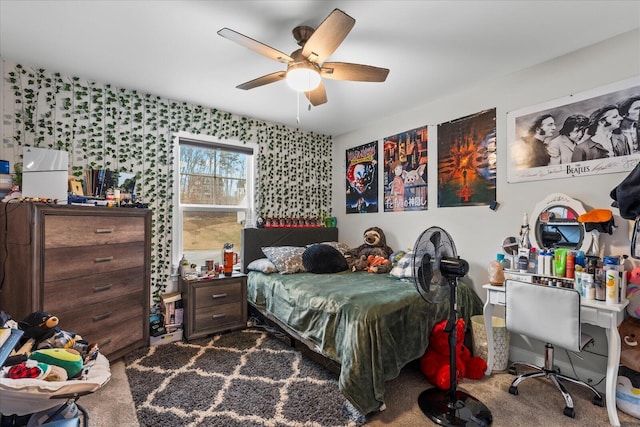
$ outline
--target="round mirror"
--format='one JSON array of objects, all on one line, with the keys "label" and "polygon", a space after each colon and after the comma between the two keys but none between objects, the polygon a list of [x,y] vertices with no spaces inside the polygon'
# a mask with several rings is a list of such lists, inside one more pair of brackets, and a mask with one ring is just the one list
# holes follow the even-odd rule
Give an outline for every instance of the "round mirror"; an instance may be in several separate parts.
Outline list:
[{"label": "round mirror", "polygon": [[561,193],[553,193],[536,205],[530,217],[532,232],[530,236],[533,246],[539,249],[570,248],[587,252],[591,246],[593,237],[591,233],[586,232],[582,223],[578,222],[578,217],[586,212],[581,202]]},{"label": "round mirror", "polygon": [[503,242],[502,247],[504,254],[512,256],[518,253],[518,240],[514,237],[510,236],[512,237],[506,237]]}]

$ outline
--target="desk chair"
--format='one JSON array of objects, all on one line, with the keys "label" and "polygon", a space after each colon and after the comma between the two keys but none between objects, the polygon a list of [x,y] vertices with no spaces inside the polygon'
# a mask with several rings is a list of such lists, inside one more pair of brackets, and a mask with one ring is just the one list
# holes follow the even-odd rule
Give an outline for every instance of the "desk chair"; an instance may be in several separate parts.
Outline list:
[{"label": "desk chair", "polygon": [[[589,389],[594,393],[592,403],[601,406],[605,406],[602,396],[595,388],[584,382],[560,373],[559,369],[554,366],[554,344],[561,347],[574,352],[578,352],[591,340],[590,336],[581,334],[580,309],[580,294],[577,290],[540,285],[512,280],[507,280],[506,285],[506,312],[505,316],[507,331],[519,334],[545,342],[545,360],[544,367],[540,367],[526,363],[514,363],[534,369],[534,372],[519,375],[511,384],[509,392],[514,395],[518,395],[518,384],[527,379],[545,376],[553,382],[563,395],[566,405],[563,411],[564,415],[574,418],[575,412],[572,398],[561,381],[568,381]],[[513,364],[510,370],[514,370]]]}]

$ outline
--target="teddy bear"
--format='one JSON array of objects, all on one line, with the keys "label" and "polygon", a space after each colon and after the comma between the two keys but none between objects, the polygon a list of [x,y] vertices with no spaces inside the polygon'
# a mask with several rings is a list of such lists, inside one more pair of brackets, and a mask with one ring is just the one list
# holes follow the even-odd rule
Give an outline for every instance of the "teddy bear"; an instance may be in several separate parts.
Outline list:
[{"label": "teddy bear", "polygon": [[37,311],[26,316],[23,320],[18,322],[18,328],[24,332],[18,343],[19,346],[29,345],[23,349],[28,352],[37,347],[39,343],[52,337],[61,330],[58,327],[59,320],[57,317],[45,312]]},{"label": "teddy bear", "polygon": [[[386,238],[384,232],[378,227],[371,227],[366,229],[363,235],[364,243],[357,247],[347,251],[345,255],[347,259],[349,266],[352,271],[366,270],[369,266],[368,257],[371,255],[381,257],[387,260],[394,251],[386,243]],[[391,268],[391,263],[377,266],[376,273],[388,273]]]},{"label": "teddy bear", "polygon": [[[443,390],[447,390],[451,387],[450,380],[450,363],[449,334],[444,330],[448,320],[443,320],[434,326],[429,339],[429,345],[425,353],[420,359],[420,366],[421,370],[431,384]],[[463,378],[478,379],[482,378],[487,368],[487,364],[484,359],[472,355],[468,347],[464,345],[465,325],[465,320],[461,318],[457,320],[455,328],[456,332],[456,378],[459,383]]]}]

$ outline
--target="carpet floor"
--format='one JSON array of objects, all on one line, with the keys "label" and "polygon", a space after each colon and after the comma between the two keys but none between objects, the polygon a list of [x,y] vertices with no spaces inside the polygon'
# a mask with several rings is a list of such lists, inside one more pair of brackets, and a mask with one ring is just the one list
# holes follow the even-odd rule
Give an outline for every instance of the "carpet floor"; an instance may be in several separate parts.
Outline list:
[{"label": "carpet floor", "polygon": [[[79,402],[90,412],[90,427],[113,427],[182,426],[200,420],[199,426],[284,426],[288,425],[309,426],[337,426],[358,425],[363,421],[343,405],[345,399],[336,398],[329,411],[337,418],[329,421],[324,413],[310,415],[308,407],[299,413],[300,404],[292,400],[292,407],[278,406],[280,400],[273,399],[267,402],[265,413],[271,414],[271,418],[251,418],[249,405],[257,399],[259,406],[268,399],[262,387],[231,394],[225,405],[227,409],[217,418],[202,408],[203,397],[209,395],[215,376],[216,368],[204,387],[191,384],[197,364],[181,371],[183,365],[196,356],[189,344],[209,349],[209,339],[181,345],[179,349],[189,356],[177,354],[169,355],[169,345],[155,346],[153,358],[144,357],[149,351],[140,352],[127,358],[128,366],[122,360],[112,364],[112,380],[95,393],[82,397]],[[508,394],[508,388],[514,376],[498,372],[477,381],[464,379],[458,387],[479,399],[492,411],[494,427],[609,426],[607,409],[592,404],[590,395],[583,389],[571,384],[567,385],[575,404],[576,416],[573,420],[563,415],[564,400],[554,386],[544,379],[522,382],[518,397]],[[398,378],[387,382],[385,399],[387,410],[368,416],[365,422],[365,427],[405,427],[437,425],[427,419],[418,407],[417,398],[422,391],[430,387],[419,370],[416,363],[404,367]],[[299,381],[308,386],[294,389],[303,393],[314,382],[327,385],[334,380],[333,387],[320,388],[328,393],[338,391],[334,376],[328,370],[314,366]],[[273,371],[281,373],[279,378],[264,372],[254,372],[244,375],[242,370],[227,375],[230,384],[236,384],[237,379],[257,375],[262,378],[262,383],[281,381],[280,388],[287,390],[282,373],[286,372],[279,364]],[[174,361],[172,373],[165,379],[156,365],[161,361],[161,353]],[[618,410],[621,427],[639,427],[640,420]],[[187,385],[181,395],[170,396],[166,388],[176,380]],[[259,349],[251,351],[252,345],[247,344],[235,350],[248,352],[247,360],[255,360],[259,354]],[[276,351],[293,350],[277,340],[273,340]],[[198,362],[204,365],[203,373],[208,372],[212,363]],[[310,398],[302,406],[314,407],[314,402]],[[261,335],[261,331],[250,331],[250,336]],[[149,378],[139,374],[144,371],[150,372]],[[230,348],[223,342],[219,342],[220,348]],[[226,351],[228,356],[237,355],[234,351]],[[217,423],[223,419],[230,422],[226,424]],[[185,381],[176,379],[186,375]],[[221,404],[226,400],[222,397],[218,400]],[[294,393],[279,396],[291,397]],[[222,396],[219,387],[217,396]],[[182,394],[186,399],[180,402]]]},{"label": "carpet floor", "polygon": [[174,343],[153,347],[131,354],[125,360],[128,379],[141,426],[219,426],[223,427],[244,426],[359,426],[366,420],[339,392],[336,376],[266,332],[254,330],[245,330],[193,341],[189,343]]}]

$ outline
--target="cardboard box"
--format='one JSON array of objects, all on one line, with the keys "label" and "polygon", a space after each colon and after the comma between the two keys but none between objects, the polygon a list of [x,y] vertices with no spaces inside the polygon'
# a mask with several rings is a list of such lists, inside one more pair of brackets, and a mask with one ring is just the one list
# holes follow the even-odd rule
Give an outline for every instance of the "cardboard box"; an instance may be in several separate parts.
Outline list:
[{"label": "cardboard box", "polygon": [[177,329],[176,331],[155,337],[151,336],[150,339],[150,345],[156,345],[167,344],[172,342],[183,341],[183,329]]}]

